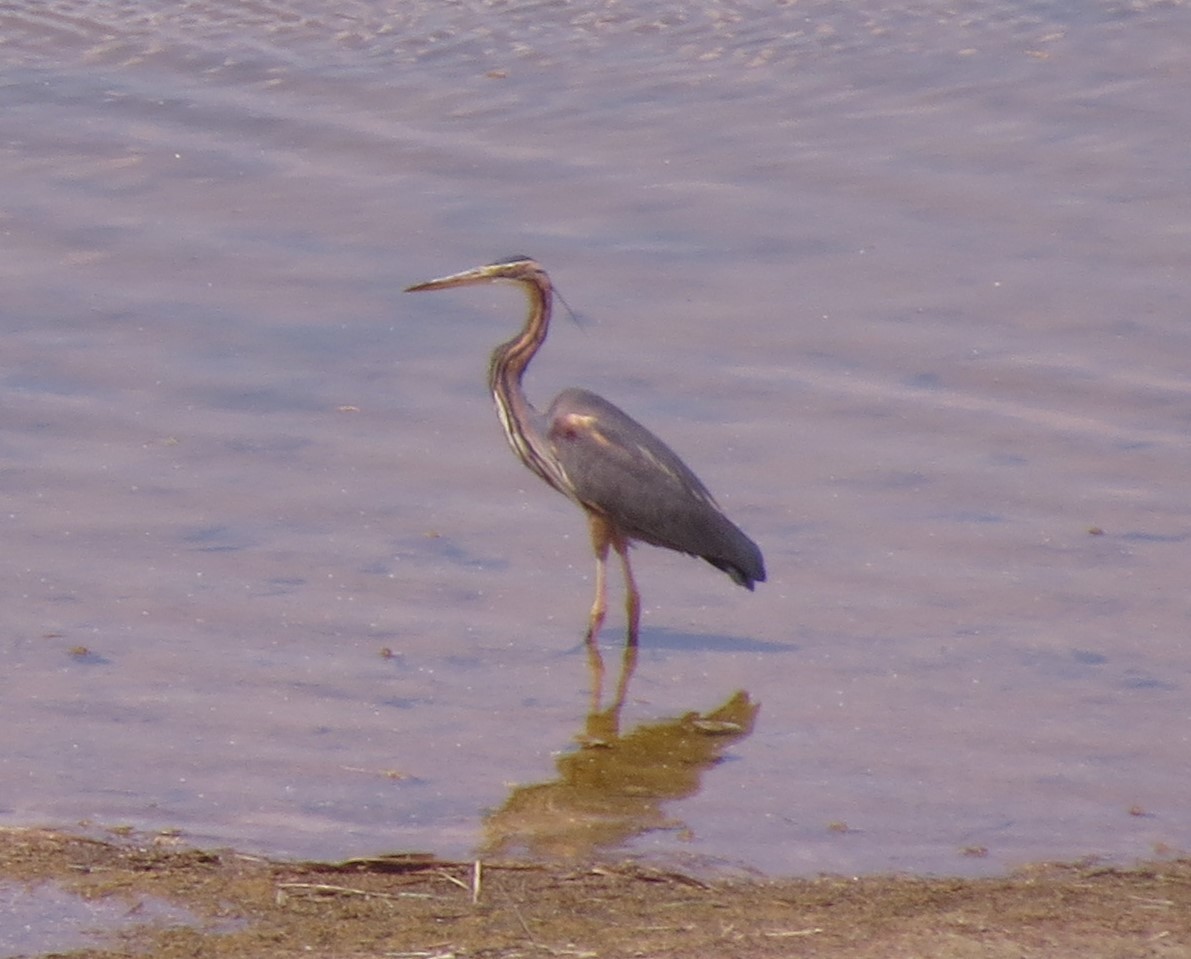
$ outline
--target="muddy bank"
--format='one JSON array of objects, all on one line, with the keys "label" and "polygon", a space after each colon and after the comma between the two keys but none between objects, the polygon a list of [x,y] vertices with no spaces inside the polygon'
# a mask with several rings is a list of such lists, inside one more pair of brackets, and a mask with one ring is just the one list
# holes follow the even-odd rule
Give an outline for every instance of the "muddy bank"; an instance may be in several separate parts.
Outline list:
[{"label": "muddy bank", "polygon": [[[93,957],[152,955],[160,957],[365,956],[657,956],[960,957],[989,956],[1104,957],[1184,957],[1191,948],[1191,859],[1174,859],[1125,869],[1091,864],[1039,865],[1005,878],[969,880],[904,878],[722,879],[694,876],[629,862],[571,865],[512,862],[455,863],[414,855],[333,864],[273,862],[232,852],[177,848],[170,837],[100,841],[35,829],[0,832],[0,880],[38,890],[50,883],[86,900],[107,899],[126,905],[124,926],[70,955]],[[187,914],[185,921],[157,918],[138,921],[138,910],[148,901],[168,903]]]}]

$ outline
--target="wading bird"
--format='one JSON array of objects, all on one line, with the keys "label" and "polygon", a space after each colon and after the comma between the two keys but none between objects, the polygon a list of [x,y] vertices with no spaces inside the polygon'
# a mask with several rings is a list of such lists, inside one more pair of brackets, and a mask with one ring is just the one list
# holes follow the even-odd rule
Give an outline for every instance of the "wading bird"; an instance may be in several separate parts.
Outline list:
[{"label": "wading bird", "polygon": [[593,645],[606,613],[606,562],[610,547],[619,555],[625,579],[629,643],[636,643],[641,599],[629,565],[628,546],[635,540],[703,558],[749,590],[766,578],[762,555],[756,544],[726,517],[702,482],[666,444],[610,402],[589,391],[571,388],[559,394],[544,415],[529,403],[521,383],[526,369],[547,336],[552,306],[552,284],[546,271],[530,257],[517,256],[408,287],[407,292],[435,290],[495,281],[509,281],[520,285],[528,297],[529,313],[521,333],[494,349],[489,366],[489,383],[507,439],[520,460],[549,485],[578,504],[587,514],[596,562],[595,594],[586,640]]}]

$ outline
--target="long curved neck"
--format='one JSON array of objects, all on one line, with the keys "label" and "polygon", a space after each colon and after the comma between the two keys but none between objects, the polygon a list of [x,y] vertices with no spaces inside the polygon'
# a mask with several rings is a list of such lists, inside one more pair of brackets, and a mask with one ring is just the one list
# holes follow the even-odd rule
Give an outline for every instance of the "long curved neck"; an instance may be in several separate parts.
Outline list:
[{"label": "long curved neck", "polygon": [[528,365],[546,338],[551,315],[552,291],[549,279],[543,271],[520,280],[528,299],[529,311],[525,324],[518,335],[497,347],[492,354],[489,367],[489,383],[506,436],[514,451],[528,467],[552,485],[557,485],[548,464],[535,447],[546,442],[536,423],[539,414],[525,396],[522,379]]}]

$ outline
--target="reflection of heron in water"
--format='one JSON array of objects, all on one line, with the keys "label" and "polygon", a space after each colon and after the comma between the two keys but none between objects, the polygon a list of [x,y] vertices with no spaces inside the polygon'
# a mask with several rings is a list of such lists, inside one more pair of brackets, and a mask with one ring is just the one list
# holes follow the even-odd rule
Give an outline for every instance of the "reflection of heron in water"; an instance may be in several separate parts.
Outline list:
[{"label": "reflection of heron in water", "polygon": [[601,850],[612,850],[651,830],[683,827],[665,813],[664,803],[697,794],[704,773],[720,761],[729,746],[751,734],[759,707],[741,690],[716,709],[705,713],[691,712],[675,719],[642,724],[621,737],[619,733],[619,703],[604,711],[589,714],[580,749],[561,756],[556,762],[558,779],[514,788],[505,803],[485,817],[483,856],[501,856],[522,853],[535,857],[584,859]]},{"label": "reflection of heron in water", "polygon": [[551,314],[552,284],[542,266],[526,256],[516,257],[412,286],[409,291],[433,290],[499,280],[516,282],[528,293],[530,311],[520,334],[496,348],[490,361],[489,382],[508,441],[524,464],[551,486],[581,506],[587,514],[596,561],[595,595],[586,636],[593,642],[606,612],[606,560],[610,547],[619,555],[624,572],[629,643],[636,643],[640,598],[630,567],[628,545],[635,540],[701,557],[750,590],[767,577],[759,548],[725,516],[701,481],[666,444],[615,406],[592,392],[571,388],[558,395],[544,415],[533,407],[525,396],[521,381],[528,365],[546,338]]}]

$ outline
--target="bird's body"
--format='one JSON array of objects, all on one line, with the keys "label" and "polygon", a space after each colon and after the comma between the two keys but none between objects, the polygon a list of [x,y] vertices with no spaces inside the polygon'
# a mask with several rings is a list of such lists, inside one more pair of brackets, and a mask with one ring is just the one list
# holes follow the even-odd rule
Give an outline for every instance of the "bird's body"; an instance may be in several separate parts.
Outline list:
[{"label": "bird's body", "polygon": [[572,485],[570,496],[588,510],[607,516],[627,538],[701,557],[749,589],[765,578],[762,557],[754,543],[722,513],[703,483],[669,447],[617,407],[596,394],[572,388],[556,397],[547,416],[551,446]]},{"label": "bird's body", "polygon": [[410,287],[409,291],[439,289],[503,279],[518,283],[526,290],[531,309],[522,332],[493,351],[488,379],[508,441],[519,458],[544,481],[582,507],[588,516],[597,563],[596,593],[587,638],[593,641],[605,613],[605,563],[610,546],[621,558],[626,580],[630,640],[635,641],[640,598],[631,573],[627,550],[633,540],[701,557],[748,589],[765,580],[764,560],[757,546],[725,516],[701,481],[664,442],[604,398],[583,389],[567,389],[558,395],[544,415],[530,404],[521,385],[524,371],[547,336],[552,304],[552,287],[547,273],[532,259],[520,256]]}]

